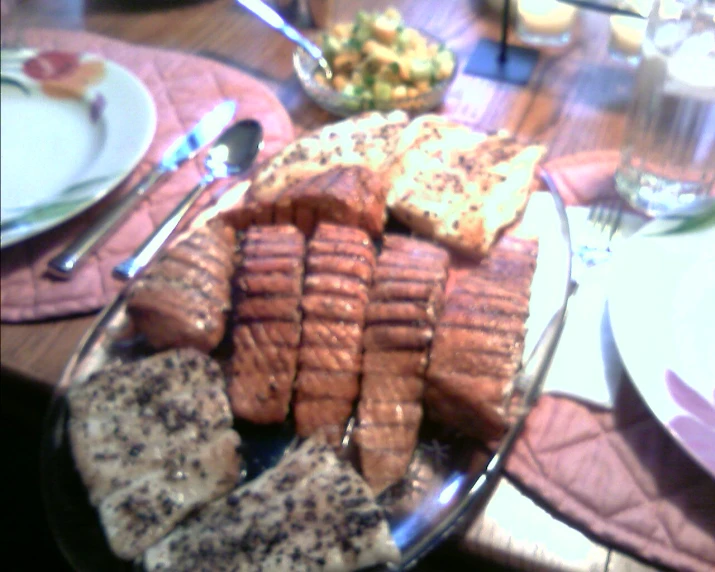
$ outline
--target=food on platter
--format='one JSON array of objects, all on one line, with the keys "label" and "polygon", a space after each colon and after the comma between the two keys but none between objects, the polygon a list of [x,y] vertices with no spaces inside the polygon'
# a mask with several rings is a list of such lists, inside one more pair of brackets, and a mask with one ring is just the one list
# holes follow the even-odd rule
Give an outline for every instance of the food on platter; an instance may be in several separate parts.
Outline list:
[{"label": "food on platter", "polygon": [[355,435],[360,457],[361,472],[376,493],[401,480],[406,472],[416,446],[422,414],[422,400],[427,356],[439,310],[446,280],[449,255],[445,250],[420,240],[397,235],[385,234],[382,251],[378,258],[376,277],[371,286],[366,316],[365,350],[357,417],[358,425]]},{"label": "food on platter", "polygon": [[305,238],[295,227],[288,225],[253,227],[246,232],[239,255],[240,260],[234,281],[237,290],[233,336],[235,349],[232,360],[232,375],[228,390],[234,414],[239,418],[258,423],[276,423],[285,420],[288,413],[297,366],[301,321],[300,305],[304,272]]},{"label": "food on platter", "polygon": [[334,25],[329,33],[323,35],[321,41],[323,52],[333,71],[333,78],[328,81],[320,70],[314,76],[316,81],[339,92],[348,97],[357,97],[368,103],[375,101],[386,102],[415,97],[430,90],[435,83],[446,80],[453,75],[456,63],[454,54],[440,42],[431,40],[419,31],[406,26],[400,13],[394,8],[389,8],[382,13],[369,13],[362,10],[357,13],[354,23],[342,23]]},{"label": "food on platter", "polygon": [[70,443],[77,468],[98,513],[111,549],[121,558],[132,559],[163,537],[192,510],[234,488],[240,477],[239,436],[232,428],[232,419],[224,390],[225,380],[219,365],[210,357],[192,348],[168,350],[138,361],[106,367],[71,385],[67,396],[72,419],[69,424]]},{"label": "food on platter", "polygon": [[235,246],[235,231],[218,219],[208,225],[198,228],[179,243],[168,250],[133,284],[128,293],[127,311],[131,318],[136,331],[144,335],[149,343],[156,349],[175,347],[193,347],[208,352],[215,348],[224,335],[226,314],[230,307],[230,278],[233,272],[233,253]]},{"label": "food on platter", "polygon": [[[281,566],[339,570],[399,559],[373,495],[384,501],[408,479],[421,431],[446,430],[487,441],[501,436],[507,426],[506,410],[513,378],[520,364],[538,243],[504,228],[519,219],[541,148],[526,147],[503,135],[486,136],[434,114],[409,122],[403,113],[371,113],[321,129],[286,147],[256,171],[245,199],[192,229],[171,246],[127,291],[126,314],[144,354],[147,340],[159,353],[121,365],[110,365],[71,384],[69,432],[74,460],[115,555],[128,560],[143,554],[147,570],[176,570],[235,566],[281,570]],[[236,488],[242,471],[237,426],[249,444],[249,430],[265,434],[286,431],[309,443],[254,480]],[[413,230],[384,231],[388,211]],[[296,497],[315,504],[306,511],[289,508]],[[434,224],[434,214],[455,218],[457,225]],[[324,531],[325,517],[348,525]],[[353,460],[361,476],[334,457]],[[349,483],[359,495],[338,495]],[[355,522],[366,536],[355,536]]]},{"label": "food on platter", "polygon": [[144,566],[147,571],[171,570],[175,572],[202,570],[280,571],[315,570],[350,571],[379,564],[400,562],[400,554],[390,534],[383,510],[376,502],[368,486],[347,462],[338,460],[330,446],[309,438],[295,451],[286,456],[277,466],[264,472],[261,476],[202,509],[145,553]]},{"label": "food on platter", "polygon": [[393,216],[421,235],[434,239],[468,257],[478,258],[486,254],[501,230],[519,217],[527,203],[534,171],[545,150],[542,146],[522,144],[504,134],[497,134],[485,138],[455,123],[436,116],[426,115],[413,120],[402,132],[392,161],[386,174],[391,186],[388,196],[388,206]]},{"label": "food on platter", "polygon": [[430,417],[467,435],[487,440],[499,437],[507,427],[502,409],[512,381],[520,365],[530,296],[530,287],[536,265],[537,241],[508,237],[503,237],[479,265],[456,275],[438,322],[431,349],[426,377],[425,406]]},{"label": "food on platter", "polygon": [[293,409],[297,434],[304,437],[321,431],[335,448],[340,445],[358,393],[362,358],[362,341],[368,290],[375,262],[374,248],[368,235],[359,229],[321,223],[309,241],[306,262],[305,285],[301,306],[303,313],[301,346],[299,353],[299,370],[295,382]]},{"label": "food on platter", "polygon": [[253,224],[292,223],[309,236],[320,221],[364,228],[373,238],[380,238],[388,212],[416,233],[439,242],[460,254],[476,259],[484,256],[503,230],[519,218],[529,198],[535,167],[546,150],[541,146],[524,144],[503,133],[486,136],[450,119],[431,114],[421,116],[411,121],[400,110],[388,113],[370,112],[326,126],[292,143],[259,168],[245,197],[222,215],[238,230]]},{"label": "food on platter", "polygon": [[355,226],[355,222],[376,237],[382,230],[385,219],[385,202],[387,190],[377,175],[393,152],[396,139],[408,122],[408,115],[400,110],[385,114],[374,112],[323,127],[288,145],[260,166],[255,174],[245,199],[235,208],[228,211],[225,216],[235,228],[244,228],[252,223],[291,222],[307,233],[311,232],[318,216],[321,220]]}]

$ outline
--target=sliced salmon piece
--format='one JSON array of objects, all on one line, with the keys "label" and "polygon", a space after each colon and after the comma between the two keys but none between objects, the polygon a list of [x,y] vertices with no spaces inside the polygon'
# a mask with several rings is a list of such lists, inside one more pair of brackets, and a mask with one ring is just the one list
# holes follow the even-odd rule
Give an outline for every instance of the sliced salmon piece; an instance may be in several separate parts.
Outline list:
[{"label": "sliced salmon piece", "polygon": [[445,269],[416,268],[404,267],[383,267],[379,266],[375,269],[374,278],[375,283],[387,280],[389,280],[435,283],[436,282],[443,283],[446,279],[447,274]]},{"label": "sliced salmon piece", "polygon": [[421,376],[424,374],[428,361],[427,351],[397,350],[389,350],[385,351],[377,350],[366,351],[363,357],[363,374],[373,373],[400,376]]},{"label": "sliced salmon piece", "polygon": [[332,273],[344,275],[357,278],[367,285],[371,282],[373,270],[373,265],[361,257],[347,257],[339,255],[325,255],[322,254],[309,256],[306,262],[306,272],[309,274],[317,274]]},{"label": "sliced salmon piece", "polygon": [[354,243],[341,241],[313,238],[308,245],[308,250],[309,254],[322,255],[340,256],[353,259],[360,259],[372,265],[375,261],[374,249],[372,244]]},{"label": "sliced salmon piece", "polygon": [[281,297],[268,295],[264,297],[259,296],[247,297],[240,300],[236,307],[236,314],[241,322],[260,320],[271,320],[299,322],[301,315],[299,307],[300,298],[296,296],[289,296]]},{"label": "sliced salmon piece", "polygon": [[338,296],[334,295],[330,296],[326,296],[321,294],[305,294],[300,302],[304,315],[311,318],[321,319],[331,321],[343,321],[362,325],[364,322],[364,312],[365,304],[358,299],[352,297]]},{"label": "sliced salmon piece", "polygon": [[359,390],[358,373],[330,371],[319,371],[301,370],[297,377],[295,385],[295,393],[297,399],[302,400],[302,398],[325,399],[333,398],[343,401],[352,401],[357,397]]},{"label": "sliced salmon piece", "polygon": [[284,274],[293,275],[295,274],[302,275],[304,265],[304,261],[298,257],[290,256],[283,256],[281,257],[251,258],[243,260],[242,265],[244,272],[251,275],[270,274]]},{"label": "sliced salmon piece", "polygon": [[244,350],[268,346],[296,348],[300,342],[301,328],[299,323],[293,322],[267,321],[269,322],[257,322],[243,323],[236,326],[233,333],[235,345]]},{"label": "sliced salmon piece", "polygon": [[378,258],[366,314],[366,326],[364,338],[363,376],[357,413],[358,423],[355,435],[363,474],[376,493],[404,478],[416,444],[422,413],[422,400],[428,351],[433,337],[436,317],[441,307],[450,255],[443,249],[418,239],[389,235],[385,235],[383,250]]},{"label": "sliced salmon piece", "polygon": [[393,323],[432,324],[436,321],[435,309],[426,302],[422,303],[414,301],[391,301],[387,302],[375,301],[369,304],[366,313],[366,324]]},{"label": "sliced salmon piece", "polygon": [[312,398],[296,400],[293,406],[296,420],[296,432],[302,437],[308,437],[322,432],[332,446],[337,447],[341,444],[345,430],[346,424],[352,412],[352,400],[341,400],[332,395],[327,398],[316,399]]},{"label": "sliced salmon piece", "polygon": [[252,296],[282,295],[283,296],[299,296],[302,290],[301,287],[300,276],[294,276],[283,274],[253,274],[247,273],[235,279],[235,283],[241,292],[250,292]]},{"label": "sliced salmon piece", "polygon": [[304,253],[304,244],[288,240],[285,241],[267,242],[246,242],[242,247],[243,256],[254,258],[267,257],[273,257],[292,256],[302,258]]},{"label": "sliced salmon piece", "polygon": [[296,227],[285,225],[247,229],[242,247],[243,258],[237,269],[234,281],[239,290],[235,309],[234,350],[232,361],[232,376],[228,392],[234,414],[239,418],[262,424],[283,422],[287,416],[290,406],[293,385],[297,371],[302,314],[299,307],[302,289],[305,248],[305,238]]},{"label": "sliced salmon piece", "polygon": [[[374,261],[374,251],[369,237],[363,230],[320,223],[307,247],[305,290],[301,303],[304,319],[294,403],[294,415],[298,434],[308,436],[319,430],[327,434],[331,444],[339,447],[358,392],[357,381],[362,362],[362,328],[364,323],[368,286],[372,276]],[[348,257],[342,255],[343,246],[358,247],[363,255]],[[335,248],[313,247],[317,244],[332,243]],[[323,408],[318,415],[315,408]]]},{"label": "sliced salmon piece", "polygon": [[[224,225],[215,223],[197,229],[151,264],[146,273],[129,288],[127,295],[127,312],[136,332],[144,335],[151,346],[157,349],[180,347],[194,347],[208,353],[218,345],[225,333],[226,313],[230,306],[230,278],[233,271],[232,257],[235,245],[235,233]],[[198,257],[189,253],[199,244],[204,253],[204,258],[198,263]]]},{"label": "sliced salmon piece", "polygon": [[361,396],[365,399],[386,402],[419,402],[424,392],[424,380],[422,376],[414,375],[403,375],[405,376],[391,375],[386,380],[385,373],[364,373],[361,380]]},{"label": "sliced salmon piece", "polygon": [[500,436],[506,428],[506,422],[503,418],[503,404],[521,360],[530,293],[530,286],[535,267],[537,247],[534,242],[508,238],[499,241],[478,267],[458,277],[445,303],[445,309],[439,321],[431,348],[425,395],[425,406],[429,417],[466,435],[488,440]]},{"label": "sliced salmon piece", "polygon": [[427,303],[432,303],[431,298],[434,292],[434,288],[432,284],[428,282],[400,281],[396,280],[382,280],[372,286],[369,293],[370,299],[375,302],[382,301],[427,301]]},{"label": "sliced salmon piece", "polygon": [[421,326],[417,325],[391,325],[375,324],[369,326],[366,330],[364,336],[364,346],[366,350],[407,349],[422,350],[428,348],[432,338],[434,330],[432,326],[428,325]]},{"label": "sliced salmon piece", "polygon": [[310,318],[305,318],[302,324],[302,340],[304,345],[311,347],[342,348],[356,352],[360,352],[362,347],[362,329],[358,323],[321,320]]},{"label": "sliced salmon piece", "polygon": [[340,296],[345,296],[355,298],[366,304],[368,300],[368,295],[365,283],[357,278],[352,278],[344,275],[334,274],[319,274],[315,273],[306,277],[304,285],[304,292],[307,294],[320,294],[326,296],[334,294]]}]

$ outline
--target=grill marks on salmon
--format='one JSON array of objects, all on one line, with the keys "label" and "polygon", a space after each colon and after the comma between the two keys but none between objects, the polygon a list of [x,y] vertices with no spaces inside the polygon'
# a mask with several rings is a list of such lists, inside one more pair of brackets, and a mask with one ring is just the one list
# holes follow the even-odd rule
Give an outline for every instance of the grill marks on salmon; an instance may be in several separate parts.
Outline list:
[{"label": "grill marks on salmon", "polygon": [[177,572],[193,572],[197,570],[239,570],[243,572],[313,570],[350,571],[401,560],[399,551],[391,537],[384,512],[375,501],[374,496],[365,482],[348,463],[339,461],[329,446],[309,439],[296,451],[288,455],[275,467],[267,471],[255,480],[207,506],[186,521],[172,533],[146,552],[143,565],[148,572],[167,570]]},{"label": "grill marks on salmon", "polygon": [[293,405],[297,433],[304,437],[322,431],[332,446],[339,447],[359,389],[358,380],[362,362],[362,333],[368,296],[367,292],[375,259],[372,243],[365,231],[321,222],[317,227],[313,238],[308,242],[304,290],[301,306],[303,314],[303,331],[298,360],[299,366]]},{"label": "grill marks on salmon", "polygon": [[480,265],[458,277],[448,297],[436,330],[430,354],[424,405],[430,417],[464,434],[486,440],[499,437],[507,427],[503,415],[503,403],[521,361],[530,294],[530,287],[535,269],[538,242],[504,236],[493,248],[490,254]]},{"label": "grill marks on salmon", "polygon": [[364,350],[360,399],[357,412],[358,424],[355,436],[359,451],[362,473],[377,494],[404,477],[416,446],[419,428],[422,418],[422,400],[428,352],[432,339],[446,280],[449,255],[443,249],[417,239],[387,234],[383,242],[383,250],[378,258],[374,281],[369,293],[364,340]]},{"label": "grill marks on salmon", "polygon": [[218,220],[196,230],[161,256],[135,283],[129,291],[127,299],[127,311],[137,332],[144,335],[149,343],[156,349],[179,347],[193,347],[208,352],[216,347],[225,333],[226,313],[230,307],[230,278],[233,272],[232,254],[235,248],[235,232]]},{"label": "grill marks on salmon", "polygon": [[238,418],[261,424],[279,423],[286,419],[290,405],[293,382],[296,375],[302,316],[299,305],[302,293],[305,251],[305,238],[298,229],[290,225],[265,227],[251,227],[245,234],[234,282],[238,292],[235,313],[235,324],[233,333],[234,353],[232,360],[232,377],[228,390],[233,412]]},{"label": "grill marks on salmon", "polygon": [[165,535],[192,510],[232,490],[240,478],[239,436],[231,427],[233,421],[224,388],[225,380],[218,363],[195,349],[174,349],[135,362],[107,367],[70,386],[68,400],[70,410],[69,435],[73,456],[92,503],[97,508],[110,548],[119,558],[134,559]]}]

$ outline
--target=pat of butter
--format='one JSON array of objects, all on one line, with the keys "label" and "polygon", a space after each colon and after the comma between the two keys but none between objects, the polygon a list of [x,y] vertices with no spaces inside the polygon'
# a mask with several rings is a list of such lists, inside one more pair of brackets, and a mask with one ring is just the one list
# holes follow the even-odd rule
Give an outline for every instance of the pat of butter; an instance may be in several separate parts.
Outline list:
[{"label": "pat of butter", "polygon": [[563,34],[569,30],[573,23],[577,9],[572,5],[560,3],[555,0],[519,0],[518,5],[518,14],[523,27],[531,33],[549,36],[557,36]]},{"label": "pat of butter", "polygon": [[641,46],[644,38],[647,25],[647,20],[639,18],[622,15],[611,15],[610,20],[611,44],[614,49],[629,55],[637,55],[640,51]]}]

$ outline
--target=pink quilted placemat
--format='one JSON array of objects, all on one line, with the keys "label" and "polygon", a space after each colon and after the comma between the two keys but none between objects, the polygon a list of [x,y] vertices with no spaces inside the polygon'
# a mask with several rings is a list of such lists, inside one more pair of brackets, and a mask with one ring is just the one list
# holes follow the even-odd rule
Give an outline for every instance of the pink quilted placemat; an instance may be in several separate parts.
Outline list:
[{"label": "pink quilted placemat", "polygon": [[[715,571],[715,481],[679,447],[650,412],[630,382],[625,381],[612,411],[586,405],[565,397],[543,395],[527,419],[524,431],[508,461],[506,469],[512,478],[562,516],[604,543],[617,546],[657,565],[670,567],[677,570]],[[554,160],[545,166],[556,182],[567,204],[587,203],[600,195],[615,194],[612,181],[618,154],[610,151],[579,154]]]},{"label": "pink quilted placemat", "polygon": [[[103,207],[138,181],[160,157],[171,142],[194,125],[202,115],[224,99],[234,99],[238,104],[237,118],[256,118],[264,128],[265,144],[258,161],[277,151],[293,138],[293,125],[283,106],[266,86],[242,72],[215,61],[191,55],[153,48],[141,47],[89,33],[57,30],[29,30],[26,35],[28,44],[44,49],[94,53],[114,61],[130,70],[142,80],[154,98],[157,114],[157,127],[155,137],[143,160],[123,184],[107,198],[73,220],[42,235],[2,251],[0,279],[0,310],[2,321],[12,322],[29,321],[95,311],[108,303],[123,285],[111,277],[112,268],[131,253],[201,177],[198,158],[183,166],[164,183],[152,191],[95,254],[90,256],[71,281],[53,280],[45,275],[46,263],[80,233]],[[195,209],[201,209],[211,197],[208,191]]]}]

